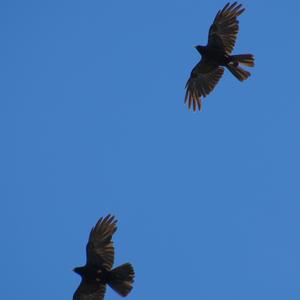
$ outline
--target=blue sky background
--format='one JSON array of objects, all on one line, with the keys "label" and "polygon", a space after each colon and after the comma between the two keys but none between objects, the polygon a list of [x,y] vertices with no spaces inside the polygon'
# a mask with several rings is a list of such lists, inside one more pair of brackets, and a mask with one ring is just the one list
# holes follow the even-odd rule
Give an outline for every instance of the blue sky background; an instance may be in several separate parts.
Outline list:
[{"label": "blue sky background", "polygon": [[[250,79],[241,84],[227,71],[214,92],[205,99],[203,113],[191,113],[183,103],[185,83],[199,56],[193,45],[206,43],[208,29],[218,9],[224,7],[225,1],[157,1],[80,1],[76,0],[28,1],[1,0],[0,5],[0,114],[1,146],[0,174],[1,292],[3,299],[71,299],[80,279],[71,269],[85,263],[85,247],[90,229],[100,217],[110,212],[116,215],[119,221],[119,229],[115,237],[116,265],[130,260],[136,268],[136,283],[127,300],[182,299],[228,300],[300,299],[300,212],[299,67],[299,1],[242,1],[247,10],[240,18],[240,31],[235,53],[255,53],[256,66]],[[118,300],[119,296],[108,289],[106,300]]]}]

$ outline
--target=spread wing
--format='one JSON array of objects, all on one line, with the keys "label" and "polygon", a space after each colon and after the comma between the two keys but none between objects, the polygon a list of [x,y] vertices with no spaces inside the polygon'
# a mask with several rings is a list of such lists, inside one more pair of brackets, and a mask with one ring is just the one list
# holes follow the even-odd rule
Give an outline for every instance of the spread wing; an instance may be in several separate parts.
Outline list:
[{"label": "spread wing", "polygon": [[79,286],[75,292],[73,296],[73,300],[101,300],[103,299],[105,294],[106,288],[105,284],[102,284],[98,282],[93,282],[93,283],[82,280]]},{"label": "spread wing", "polygon": [[185,103],[187,103],[189,110],[193,105],[193,110],[196,111],[198,107],[200,111],[202,107],[201,96],[206,97],[214,88],[222,76],[224,71],[223,67],[211,65],[210,63],[202,59],[194,68],[191,73],[191,75],[187,82],[186,87]]},{"label": "spread wing", "polygon": [[114,218],[114,216],[109,215],[104,218],[100,218],[100,219],[90,233],[88,243],[86,247],[87,257],[87,264],[95,265],[101,267],[105,268],[107,270],[111,270],[114,262],[114,248],[112,240],[112,235],[116,232],[117,228],[116,223],[118,222]]},{"label": "spread wing", "polygon": [[236,18],[243,13],[245,9],[243,8],[241,4],[237,4],[237,2],[232,3],[234,4],[227,3],[223,9],[219,10],[211,26],[209,31],[208,42],[208,47],[213,47],[220,48],[228,54],[230,54],[234,48],[237,36],[239,29],[239,22]]}]

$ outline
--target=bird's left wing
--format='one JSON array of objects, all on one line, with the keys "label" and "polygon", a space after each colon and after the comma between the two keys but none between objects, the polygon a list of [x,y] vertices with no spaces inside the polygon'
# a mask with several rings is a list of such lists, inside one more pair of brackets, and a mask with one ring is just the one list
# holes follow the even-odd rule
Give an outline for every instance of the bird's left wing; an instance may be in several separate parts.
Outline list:
[{"label": "bird's left wing", "polygon": [[73,296],[73,300],[103,300],[105,293],[106,289],[106,285],[98,282],[94,282],[92,283],[82,280],[79,286],[75,292]]},{"label": "bird's left wing", "polygon": [[241,5],[236,2],[232,3],[234,4],[227,3],[223,9],[218,12],[211,26],[209,31],[208,42],[208,47],[218,48],[225,52],[229,55],[232,51],[234,47],[239,29],[239,22],[237,18],[239,16],[243,13],[245,9]]},{"label": "bird's left wing", "polygon": [[187,82],[186,87],[185,103],[187,103],[189,110],[192,105],[195,112],[197,108],[201,111],[202,107],[201,96],[206,97],[214,88],[222,76],[224,71],[224,67],[210,67],[209,64],[202,60],[195,66],[195,67],[192,71],[191,75]]},{"label": "bird's left wing", "polygon": [[88,243],[86,248],[87,256],[87,264],[94,265],[105,268],[107,270],[111,270],[114,262],[114,248],[112,240],[112,235],[116,232],[117,228],[116,223],[118,222],[114,218],[114,216],[109,215],[104,218],[100,218],[95,227],[91,230]]}]

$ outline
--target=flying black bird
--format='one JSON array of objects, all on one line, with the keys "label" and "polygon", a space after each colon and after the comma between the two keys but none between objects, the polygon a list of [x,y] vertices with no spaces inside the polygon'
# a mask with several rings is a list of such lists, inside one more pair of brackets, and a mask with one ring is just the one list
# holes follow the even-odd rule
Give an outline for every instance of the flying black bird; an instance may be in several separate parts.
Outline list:
[{"label": "flying black bird", "polygon": [[100,218],[96,225],[91,230],[86,248],[87,261],[85,266],[75,268],[74,272],[78,273],[81,277],[81,282],[73,296],[73,300],[103,300],[107,284],[119,294],[124,297],[131,291],[134,280],[134,271],[131,264],[127,263],[113,269],[112,268],[114,261],[114,248],[112,240],[112,235],[116,232],[117,228],[116,223],[118,222],[114,218],[114,216],[109,215],[104,218]]},{"label": "flying black bird", "polygon": [[202,107],[201,96],[206,97],[214,88],[223,74],[225,66],[239,81],[245,80],[250,76],[249,72],[241,68],[240,64],[250,67],[254,67],[254,56],[251,54],[231,55],[232,50],[233,50],[239,29],[239,22],[237,19],[245,10],[240,3],[234,2],[233,4],[227,3],[223,9],[219,10],[209,30],[208,41],[207,46],[196,46],[197,51],[201,54],[202,59],[200,61],[193,69],[186,85],[186,89],[185,102],[187,102],[189,109],[192,105],[195,112],[198,108],[200,111]]}]

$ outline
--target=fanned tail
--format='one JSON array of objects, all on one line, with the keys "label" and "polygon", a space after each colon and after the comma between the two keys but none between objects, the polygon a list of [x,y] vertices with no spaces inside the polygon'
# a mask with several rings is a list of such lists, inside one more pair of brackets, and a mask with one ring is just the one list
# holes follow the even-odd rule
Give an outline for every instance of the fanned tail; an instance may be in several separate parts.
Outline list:
[{"label": "fanned tail", "polygon": [[254,67],[254,56],[251,54],[241,54],[239,55],[233,55],[229,57],[229,62],[226,66],[228,69],[238,80],[243,81],[247,79],[251,74],[251,73],[243,69],[238,65],[244,65],[250,67]]},{"label": "fanned tail", "polygon": [[254,67],[254,56],[251,54],[242,54],[238,55],[234,55],[230,56],[230,62],[237,64],[241,64],[250,67]]},{"label": "fanned tail", "polygon": [[132,289],[132,283],[134,282],[134,278],[135,274],[134,275],[134,270],[131,264],[127,263],[126,263],[122,265],[118,267],[117,267],[110,272],[109,281],[108,283],[110,287],[114,290],[120,295],[124,297],[127,296]]}]

